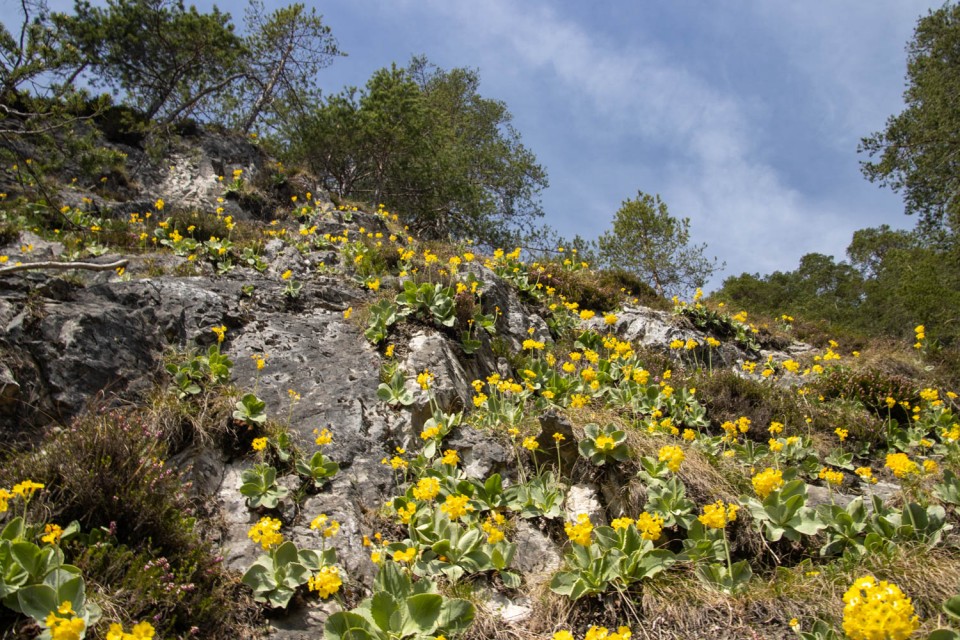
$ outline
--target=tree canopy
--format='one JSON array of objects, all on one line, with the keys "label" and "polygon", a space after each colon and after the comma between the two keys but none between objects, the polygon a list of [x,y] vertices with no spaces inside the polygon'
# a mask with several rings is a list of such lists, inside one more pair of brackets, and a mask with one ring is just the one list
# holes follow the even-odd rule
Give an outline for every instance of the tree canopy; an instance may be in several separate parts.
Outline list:
[{"label": "tree canopy", "polygon": [[946,226],[956,233],[960,230],[960,111],[957,106],[960,95],[960,6],[948,4],[918,20],[913,38],[908,45],[907,86],[904,96],[906,107],[901,113],[888,118],[885,129],[861,140],[860,150],[876,160],[862,162],[862,171],[868,179],[903,194],[907,214],[917,214],[926,228]]},{"label": "tree canopy", "polygon": [[614,269],[622,269],[636,274],[653,286],[659,295],[679,295],[704,285],[717,268],[716,259],[711,260],[705,256],[706,245],[690,245],[690,219],[673,217],[659,195],[652,196],[638,191],[637,198],[624,201],[614,217],[612,230],[603,233],[598,240],[599,258],[602,265]]},{"label": "tree canopy", "polygon": [[486,245],[505,245],[542,215],[538,195],[547,183],[546,173],[511,124],[511,115],[503,102],[479,95],[480,76],[474,69],[441,70],[423,58],[415,58],[407,68],[389,67],[375,72],[363,89],[350,88],[329,97],[285,131],[292,161],[303,163],[327,181],[327,186],[340,196],[382,203],[402,214],[414,230],[426,238],[473,238]]}]

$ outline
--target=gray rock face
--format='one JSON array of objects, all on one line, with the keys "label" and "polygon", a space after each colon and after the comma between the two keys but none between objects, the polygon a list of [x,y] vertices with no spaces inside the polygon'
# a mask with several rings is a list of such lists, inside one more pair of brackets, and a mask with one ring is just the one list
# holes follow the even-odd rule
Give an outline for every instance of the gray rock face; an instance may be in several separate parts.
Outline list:
[{"label": "gray rock face", "polygon": [[536,528],[528,520],[518,520],[517,528],[512,540],[517,546],[517,551],[514,563],[517,570],[521,573],[528,584],[533,585],[543,584],[548,581],[551,577],[562,566],[562,559],[556,545],[542,532]]}]

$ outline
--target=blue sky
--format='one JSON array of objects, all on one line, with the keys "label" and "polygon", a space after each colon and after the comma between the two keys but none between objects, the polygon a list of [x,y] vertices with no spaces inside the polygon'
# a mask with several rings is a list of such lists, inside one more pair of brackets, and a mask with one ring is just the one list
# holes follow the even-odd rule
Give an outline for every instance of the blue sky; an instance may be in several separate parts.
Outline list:
[{"label": "blue sky", "polygon": [[[939,4],[912,0],[698,1],[691,0],[614,2],[522,0],[329,0],[315,5],[346,53],[316,79],[325,92],[336,92],[346,85],[362,86],[374,70],[421,53],[443,68],[468,67],[480,70],[482,95],[506,101],[523,139],[549,173],[550,186],[542,195],[547,222],[563,235],[594,238],[608,228],[621,202],[641,191],[660,194],[674,215],[691,218],[693,239],[728,264],[712,284],[731,274],[794,269],[803,254],[817,251],[842,258],[854,230],[886,223],[896,227],[912,227],[914,220],[903,214],[901,197],[867,182],[860,174],[856,149],[860,138],[882,128],[887,117],[902,110],[906,46],[918,17]],[[219,3],[240,21],[244,4]]]}]

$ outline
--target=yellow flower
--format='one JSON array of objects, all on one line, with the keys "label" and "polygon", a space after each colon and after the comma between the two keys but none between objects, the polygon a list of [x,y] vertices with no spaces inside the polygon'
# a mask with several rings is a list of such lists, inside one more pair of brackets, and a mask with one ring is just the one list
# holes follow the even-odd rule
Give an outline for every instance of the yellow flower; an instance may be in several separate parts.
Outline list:
[{"label": "yellow flower", "polygon": [[417,505],[413,502],[409,502],[406,506],[397,509],[398,516],[403,524],[409,524],[410,521],[415,514],[417,509]]},{"label": "yellow flower", "polygon": [[669,470],[675,473],[679,471],[681,465],[685,458],[685,453],[679,446],[669,445],[661,448],[658,453],[658,460],[661,462],[666,462]]},{"label": "yellow flower", "polygon": [[594,442],[597,450],[602,451],[610,451],[614,449],[616,443],[614,439],[608,435],[604,434],[599,434],[596,438]]},{"label": "yellow flower", "polygon": [[657,540],[660,537],[664,522],[663,518],[659,515],[642,512],[638,517],[635,524],[638,531],[643,539],[653,541]]},{"label": "yellow flower", "polygon": [[545,343],[531,339],[527,339],[523,341],[522,346],[523,350],[543,350],[545,347]]},{"label": "yellow flower", "polygon": [[395,551],[392,556],[392,559],[396,562],[412,562],[416,558],[417,554],[417,550],[413,547],[409,547],[404,551]]},{"label": "yellow flower", "polygon": [[315,442],[318,446],[323,446],[332,443],[332,435],[330,431],[326,428],[321,431],[314,429],[312,433],[317,436]]},{"label": "yellow flower", "polygon": [[618,531],[620,530],[629,528],[630,525],[634,524],[634,520],[628,517],[621,517],[611,521],[610,525],[613,529]]},{"label": "yellow flower", "polygon": [[266,437],[255,438],[252,442],[252,449],[255,451],[262,451],[266,448],[268,440]]},{"label": "yellow flower", "polygon": [[566,630],[556,631],[552,637],[552,640],[575,640],[573,636],[570,631]]},{"label": "yellow flower", "polygon": [[824,466],[820,471],[818,475],[819,478],[825,480],[830,485],[839,486],[842,484],[844,476],[842,472],[834,471]]},{"label": "yellow flower", "polygon": [[604,316],[604,321],[606,325],[612,325],[616,323],[618,319],[616,315],[612,313],[609,313]]},{"label": "yellow flower", "polygon": [[425,369],[425,370],[417,375],[417,382],[422,390],[428,390],[435,377],[432,373]]},{"label": "yellow flower", "polygon": [[13,486],[12,491],[13,495],[18,496],[28,502],[36,491],[45,488],[44,484],[35,482],[30,480],[25,480]]},{"label": "yellow flower", "polygon": [[282,525],[280,520],[269,517],[262,517],[248,532],[248,536],[255,542],[260,544],[264,550],[268,550],[274,546],[279,545],[283,540],[283,535],[279,532]]},{"label": "yellow flower", "polygon": [[537,440],[533,437],[526,437],[523,441],[521,446],[526,449],[530,451],[535,451],[539,448],[539,444]]},{"label": "yellow flower", "polygon": [[867,576],[857,580],[844,595],[843,629],[850,640],[907,640],[919,626],[918,616],[914,615],[914,609],[911,602],[895,584],[884,581],[877,581],[874,577]]},{"label": "yellow flower", "polygon": [[225,339],[225,334],[227,330],[226,325],[221,325],[217,327],[212,327],[211,330],[217,337],[218,343],[222,343]]},{"label": "yellow flower", "polygon": [[459,456],[456,450],[446,450],[443,455],[441,459],[441,463],[447,465],[456,465],[459,461]]},{"label": "yellow flower", "polygon": [[323,566],[319,573],[313,576],[308,579],[308,588],[312,591],[316,591],[321,598],[325,599],[337,592],[342,584],[338,569],[335,567]]},{"label": "yellow flower", "polygon": [[395,349],[395,345],[393,344],[388,344],[385,350],[385,356],[388,358],[392,358],[394,354]]},{"label": "yellow flower", "polygon": [[713,504],[704,505],[702,515],[698,516],[698,520],[706,527],[717,529],[724,529],[727,523],[735,521],[737,512],[739,507],[731,503],[724,505],[723,500],[718,500]]},{"label": "yellow flower", "polygon": [[349,306],[343,313],[343,317],[345,320],[350,318],[352,314],[353,310],[351,305],[350,307]]},{"label": "yellow flower", "polygon": [[929,474],[933,474],[938,472],[939,467],[936,461],[931,459],[923,461],[922,465],[925,472]]},{"label": "yellow flower", "polygon": [[575,393],[571,395],[570,400],[570,408],[580,408],[584,407],[588,404],[590,399],[589,396],[584,395]]},{"label": "yellow flower", "polygon": [[556,443],[558,444],[562,442],[566,439],[564,435],[560,433],[556,432],[552,436]]},{"label": "yellow flower", "polygon": [[430,477],[420,479],[416,487],[413,488],[412,492],[415,499],[425,501],[431,501],[437,496],[440,490],[440,485],[438,479]]},{"label": "yellow flower", "polygon": [[439,508],[448,515],[451,520],[455,520],[470,512],[474,511],[474,507],[469,504],[469,496],[456,494],[458,495],[448,495],[443,505]]},{"label": "yellow flower", "polygon": [[154,204],[154,208],[158,211],[164,210],[163,209],[165,205],[164,201],[162,198],[158,198]]},{"label": "yellow flower", "polygon": [[593,528],[589,518],[588,514],[582,513],[577,515],[576,523],[568,522],[565,525],[565,531],[568,537],[573,542],[585,546],[589,546]]},{"label": "yellow flower", "polygon": [[41,538],[42,542],[49,544],[57,544],[62,536],[63,531],[61,527],[52,523],[45,524],[44,533],[45,535]]},{"label": "yellow flower", "polygon": [[763,500],[773,491],[780,489],[784,483],[781,471],[768,468],[752,477],[752,482],[754,489],[758,496]]},{"label": "yellow flower", "polygon": [[420,436],[422,440],[426,441],[437,437],[440,433],[439,427],[434,426],[425,429],[421,432]]},{"label": "yellow flower", "polygon": [[281,278],[283,280],[289,280],[292,276],[292,270],[288,269],[286,271],[282,273]]},{"label": "yellow flower", "polygon": [[904,453],[896,453],[894,454],[887,454],[885,466],[890,469],[897,478],[905,478],[907,475],[918,472],[918,465],[913,461]]},{"label": "yellow flower", "polygon": [[6,490],[7,489],[0,488],[0,513],[3,513],[7,511],[9,507],[9,501],[14,495]]},{"label": "yellow flower", "polygon": [[848,436],[848,429],[836,428],[835,433],[838,437],[841,442],[845,441]]}]

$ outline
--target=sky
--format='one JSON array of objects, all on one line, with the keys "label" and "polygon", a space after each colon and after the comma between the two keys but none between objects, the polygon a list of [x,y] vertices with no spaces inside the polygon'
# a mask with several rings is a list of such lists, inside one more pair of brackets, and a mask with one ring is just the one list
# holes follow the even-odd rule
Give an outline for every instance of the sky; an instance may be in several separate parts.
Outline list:
[{"label": "sky", "polygon": [[[883,128],[887,118],[903,109],[906,47],[918,18],[940,3],[911,0],[732,0],[728,2],[693,1],[489,0],[306,0],[323,16],[346,55],[319,73],[316,84],[329,94],[348,86],[362,86],[375,70],[422,54],[442,68],[467,67],[480,71],[482,96],[504,101],[513,115],[513,125],[548,173],[550,185],[542,194],[545,222],[566,237],[594,238],[610,228],[616,210],[640,191],[660,195],[674,216],[690,218],[692,239],[727,266],[709,282],[715,288],[725,276],[796,269],[801,256],[814,251],[842,258],[854,230],[888,224],[895,228],[912,228],[914,219],[904,215],[901,196],[868,182],[860,172],[859,139]],[[219,3],[241,21],[243,4]],[[50,0],[52,9],[68,9],[73,3]]]}]

